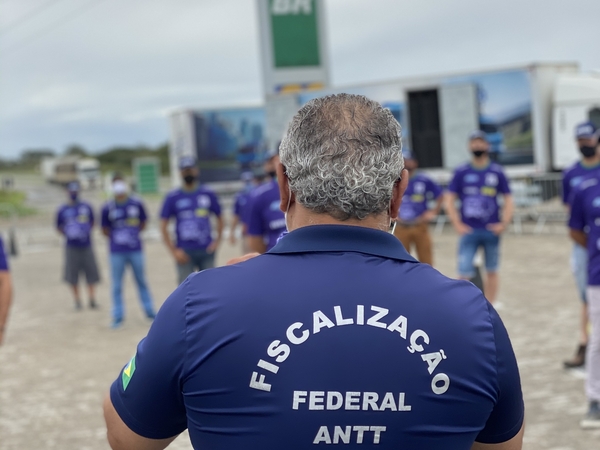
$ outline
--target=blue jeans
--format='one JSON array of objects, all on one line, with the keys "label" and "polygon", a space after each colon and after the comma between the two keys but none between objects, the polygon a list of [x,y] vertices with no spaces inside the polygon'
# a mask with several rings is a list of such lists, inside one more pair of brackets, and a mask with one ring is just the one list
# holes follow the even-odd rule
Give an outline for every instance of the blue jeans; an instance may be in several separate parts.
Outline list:
[{"label": "blue jeans", "polygon": [[204,249],[184,249],[190,260],[184,264],[177,264],[178,281],[180,285],[190,274],[197,270],[200,271],[214,267],[215,253],[209,253]]},{"label": "blue jeans", "polygon": [[475,268],[473,262],[476,253],[479,247],[483,247],[485,254],[485,265],[487,273],[494,273],[498,270],[499,260],[499,247],[500,237],[486,229],[474,229],[471,233],[463,235],[460,240],[458,254],[458,267],[459,275],[464,278],[472,278],[475,274]]},{"label": "blue jeans", "polygon": [[148,317],[154,317],[155,313],[152,302],[152,300],[145,277],[144,270],[144,256],[141,250],[131,252],[119,252],[110,254],[111,270],[112,274],[113,312],[113,319],[117,321],[122,320],[124,315],[124,310],[122,296],[122,284],[123,276],[128,263],[131,267],[136,281],[141,302],[145,312]]},{"label": "blue jeans", "polygon": [[586,302],[587,279],[588,277],[588,252],[586,248],[581,246],[574,243],[571,256],[571,267],[582,302]]}]

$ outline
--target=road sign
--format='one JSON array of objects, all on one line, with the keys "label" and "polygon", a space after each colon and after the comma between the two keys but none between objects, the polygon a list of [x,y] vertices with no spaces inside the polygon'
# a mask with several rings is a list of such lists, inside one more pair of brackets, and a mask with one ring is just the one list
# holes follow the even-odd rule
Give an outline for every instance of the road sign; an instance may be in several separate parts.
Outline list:
[{"label": "road sign", "polygon": [[145,157],[143,158],[137,158],[133,160],[133,172],[136,185],[136,190],[139,194],[154,193],[159,193],[160,162],[158,158],[150,157]]}]

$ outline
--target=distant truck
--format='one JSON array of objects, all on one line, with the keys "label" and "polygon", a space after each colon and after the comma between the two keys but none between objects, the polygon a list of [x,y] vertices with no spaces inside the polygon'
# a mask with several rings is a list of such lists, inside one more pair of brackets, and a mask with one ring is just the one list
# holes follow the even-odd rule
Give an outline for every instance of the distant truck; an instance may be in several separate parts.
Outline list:
[{"label": "distant truck", "polygon": [[100,164],[98,160],[91,158],[67,157],[60,157],[56,158],[46,158],[41,161],[41,172],[46,182],[65,186],[71,182],[78,181],[81,185],[83,189],[92,189],[100,186],[101,182]]},{"label": "distant truck", "polygon": [[[469,158],[467,140],[470,133],[477,129],[485,132],[492,148],[494,159],[506,167],[509,176],[531,176],[562,170],[578,160],[579,154],[573,134],[577,122],[590,121],[600,128],[600,72],[582,73],[576,63],[536,63],[502,68],[404,78],[381,82],[284,94],[267,94],[265,104],[252,109],[253,116],[262,118],[249,126],[250,120],[239,120],[239,110],[228,110],[232,117],[231,124],[224,120],[226,109],[198,110],[183,109],[172,112],[170,119],[172,180],[174,184],[179,181],[175,163],[178,156],[192,154],[208,167],[216,167],[211,155],[225,152],[230,147],[212,137],[230,133],[232,142],[237,142],[257,126],[256,134],[262,137],[261,148],[274,149],[282,137],[290,120],[297,110],[312,99],[342,92],[367,96],[388,108],[401,125],[403,145],[409,147],[417,157],[421,168],[426,169],[440,181],[447,181],[453,169]],[[212,134],[205,131],[206,117],[214,119],[216,129]],[[220,170],[211,181],[227,181],[226,173]],[[238,130],[237,134],[229,132],[232,128]]]}]

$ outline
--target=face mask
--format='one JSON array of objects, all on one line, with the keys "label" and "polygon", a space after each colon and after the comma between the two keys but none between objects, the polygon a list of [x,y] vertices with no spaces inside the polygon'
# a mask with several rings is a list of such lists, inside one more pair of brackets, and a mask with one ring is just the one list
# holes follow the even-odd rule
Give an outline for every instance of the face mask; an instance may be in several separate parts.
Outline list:
[{"label": "face mask", "polygon": [[80,195],[76,192],[71,192],[70,191],[69,196],[72,201],[76,201],[78,199],[78,195]]},{"label": "face mask", "polygon": [[267,172],[268,176],[274,179],[276,178],[276,171],[269,171],[271,172]]},{"label": "face mask", "polygon": [[196,177],[197,176],[189,174],[191,175],[185,175],[183,178],[185,184],[190,185],[194,183],[196,179]]},{"label": "face mask", "polygon": [[127,185],[124,181],[120,180],[116,180],[112,185],[112,190],[115,196],[116,195],[122,195],[127,193],[128,191],[128,187]]},{"label": "face mask", "polygon": [[584,157],[591,157],[595,155],[596,153],[596,148],[591,146],[580,146],[579,149],[581,153]]},{"label": "face mask", "polygon": [[476,150],[472,151],[472,153],[475,158],[479,158],[485,155],[488,152],[485,150]]}]

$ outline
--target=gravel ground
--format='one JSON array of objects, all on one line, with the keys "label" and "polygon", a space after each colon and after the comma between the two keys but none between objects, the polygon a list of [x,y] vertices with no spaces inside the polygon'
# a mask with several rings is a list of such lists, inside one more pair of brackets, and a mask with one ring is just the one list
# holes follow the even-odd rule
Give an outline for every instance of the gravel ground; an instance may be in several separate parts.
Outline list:
[{"label": "gravel ground", "polygon": [[[103,278],[97,294],[102,309],[76,312],[66,286],[60,282],[63,249],[51,228],[52,213],[63,195],[56,189],[43,186],[33,178],[25,178],[16,183],[30,192],[31,203],[41,211],[38,215],[18,222],[20,256],[11,261],[15,287],[15,301],[5,345],[0,350],[0,450],[39,449],[84,450],[107,449],[101,406],[102,397],[124,363],[128,361],[149,326],[141,311],[131,275],[127,274],[125,294],[127,318],[124,328],[115,331],[108,328],[110,303],[106,245],[100,235],[95,236],[95,247]],[[579,306],[568,264],[570,246],[565,231],[558,226],[552,234],[508,234],[503,241],[500,297],[503,307],[500,311],[512,338],[522,374],[527,413],[526,450],[590,450],[600,448],[600,431],[583,431],[577,425],[586,408],[581,372],[564,372],[561,361],[571,356],[576,344]],[[158,237],[154,222],[146,238],[147,272],[155,302],[160,305],[175,286],[175,267]],[[436,268],[451,277],[454,273],[457,238],[447,226],[445,232],[435,238]],[[217,256],[220,264],[241,251],[225,243]],[[181,449],[192,448],[183,434],[170,448]],[[149,208],[154,215],[158,207],[158,198],[148,199]],[[101,200],[101,196],[86,194],[97,205]],[[0,222],[0,229],[5,229],[9,222]]]}]

